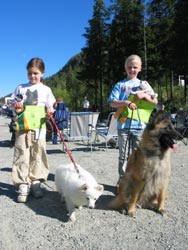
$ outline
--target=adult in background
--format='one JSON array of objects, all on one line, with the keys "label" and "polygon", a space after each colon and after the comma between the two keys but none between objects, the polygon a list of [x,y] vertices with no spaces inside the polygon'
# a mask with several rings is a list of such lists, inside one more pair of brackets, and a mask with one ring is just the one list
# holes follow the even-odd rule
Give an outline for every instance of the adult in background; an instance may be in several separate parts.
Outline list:
[{"label": "adult in background", "polygon": [[177,115],[177,109],[178,108],[174,107],[171,109],[171,116],[170,114],[171,121],[173,125],[176,125],[177,119],[176,121]]},{"label": "adult in background", "polygon": [[84,97],[83,107],[84,111],[88,111],[90,104],[88,98],[87,100],[87,96]]}]

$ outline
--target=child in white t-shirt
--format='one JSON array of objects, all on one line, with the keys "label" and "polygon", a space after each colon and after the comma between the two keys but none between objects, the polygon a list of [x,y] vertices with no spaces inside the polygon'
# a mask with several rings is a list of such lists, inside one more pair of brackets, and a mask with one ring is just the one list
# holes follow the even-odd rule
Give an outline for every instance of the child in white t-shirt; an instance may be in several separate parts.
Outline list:
[{"label": "child in white t-shirt", "polygon": [[42,78],[45,70],[45,66],[43,60],[39,58],[32,58],[27,65],[27,71],[29,83],[19,85],[11,96],[15,99],[14,105],[17,115],[16,124],[17,122],[17,127],[12,172],[12,177],[14,185],[18,188],[18,193],[17,202],[27,202],[30,193],[36,198],[41,198],[43,194],[40,183],[46,181],[49,173],[49,169],[47,161],[46,150],[46,130],[45,126],[46,122],[46,115],[50,116],[53,112],[53,105],[56,100],[50,88],[42,83]]}]

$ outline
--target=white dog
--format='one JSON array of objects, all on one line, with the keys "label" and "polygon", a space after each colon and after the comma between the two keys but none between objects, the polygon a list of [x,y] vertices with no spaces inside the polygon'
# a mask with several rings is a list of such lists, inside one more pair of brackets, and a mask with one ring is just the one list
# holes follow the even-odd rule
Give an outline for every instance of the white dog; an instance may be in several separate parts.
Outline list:
[{"label": "white dog", "polygon": [[75,215],[75,207],[81,208],[82,206],[86,205],[90,208],[94,208],[96,200],[98,199],[100,195],[102,195],[104,189],[102,185],[99,185],[91,174],[78,165],[76,165],[79,171],[79,174],[76,170],[75,167],[72,163],[70,164],[64,165],[60,165],[56,170],[55,179],[55,183],[57,191],[61,194],[61,197],[62,201],[65,200],[68,212],[69,212],[70,219],[71,221],[75,221],[76,220]]}]

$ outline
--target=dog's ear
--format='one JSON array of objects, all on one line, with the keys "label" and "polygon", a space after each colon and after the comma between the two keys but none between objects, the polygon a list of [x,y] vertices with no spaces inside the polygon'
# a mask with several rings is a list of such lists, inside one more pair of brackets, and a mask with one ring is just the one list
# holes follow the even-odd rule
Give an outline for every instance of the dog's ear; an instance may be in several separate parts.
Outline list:
[{"label": "dog's ear", "polygon": [[157,112],[155,118],[155,123],[159,123],[166,119],[170,120],[170,113],[169,112],[164,110],[161,110]]},{"label": "dog's ear", "polygon": [[98,191],[102,193],[104,190],[104,189],[103,185],[99,185],[96,187],[97,191]]},{"label": "dog's ear", "polygon": [[80,188],[81,191],[84,192],[88,189],[88,188],[87,184],[83,184]]},{"label": "dog's ear", "polygon": [[154,118],[156,115],[157,111],[158,110],[154,109],[151,114],[149,120],[148,124],[152,125],[150,124],[154,123]]},{"label": "dog's ear", "polygon": [[155,128],[157,125],[158,124],[164,121],[165,120],[170,122],[170,113],[164,110],[160,110],[158,111],[153,113],[153,116],[151,116],[149,122],[147,126],[150,131],[155,129]]}]

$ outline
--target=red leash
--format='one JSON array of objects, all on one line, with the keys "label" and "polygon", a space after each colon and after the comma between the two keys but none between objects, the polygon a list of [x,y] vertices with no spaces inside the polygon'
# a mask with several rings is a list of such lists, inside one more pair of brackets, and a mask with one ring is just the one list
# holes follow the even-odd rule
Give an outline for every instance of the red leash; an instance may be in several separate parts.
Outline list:
[{"label": "red leash", "polygon": [[52,116],[48,119],[52,119],[51,120],[56,129],[58,134],[62,141],[65,147],[66,151],[70,158],[75,168],[75,169],[79,175],[79,170],[73,157],[70,151],[67,146],[67,144],[66,144],[62,135],[53,117]]}]

